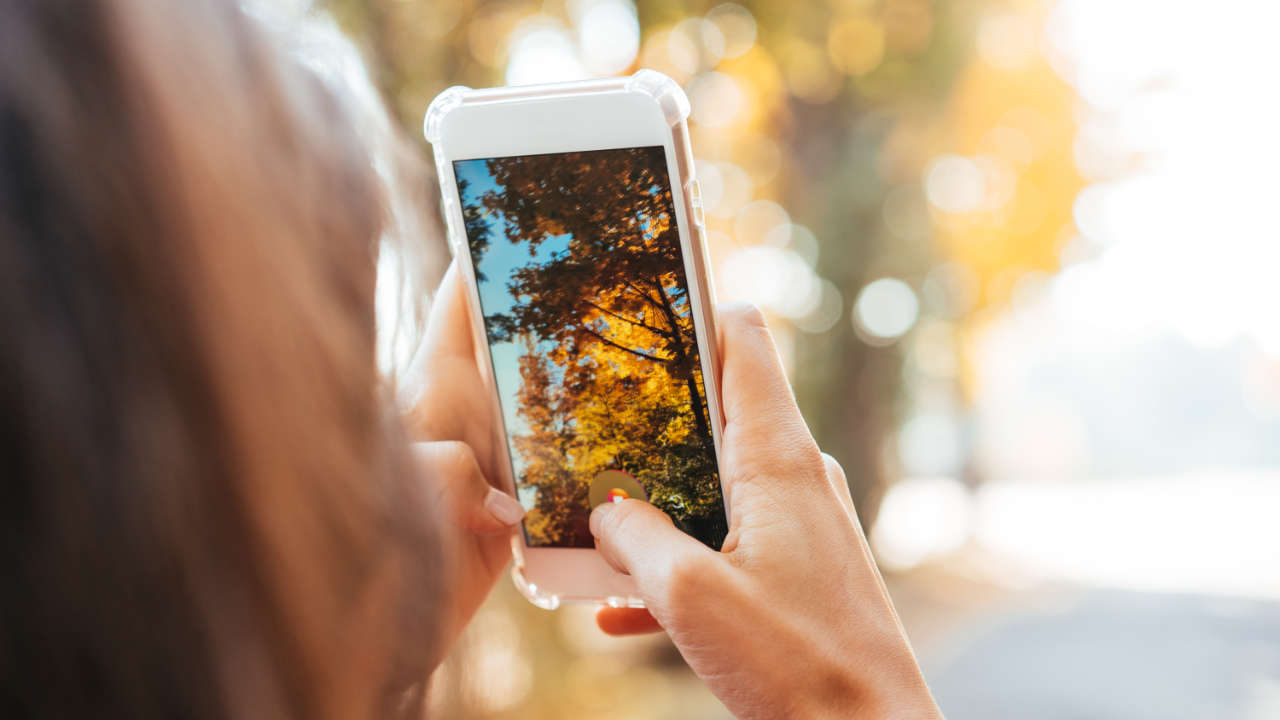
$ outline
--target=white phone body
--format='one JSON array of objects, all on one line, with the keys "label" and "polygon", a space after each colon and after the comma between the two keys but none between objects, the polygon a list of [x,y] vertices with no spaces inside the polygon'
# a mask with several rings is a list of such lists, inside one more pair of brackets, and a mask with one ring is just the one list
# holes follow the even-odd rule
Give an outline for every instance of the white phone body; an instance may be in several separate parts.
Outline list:
[{"label": "white phone body", "polygon": [[[654,71],[642,70],[628,77],[570,83],[476,90],[456,86],[441,93],[432,103],[424,121],[424,131],[434,150],[451,252],[457,258],[468,288],[476,344],[490,361],[479,288],[470,255],[454,162],[556,153],[660,146],[664,147],[693,322],[699,352],[707,413],[719,468],[724,420],[719,389],[720,360],[714,314],[714,295],[703,228],[703,216],[686,124],[689,108],[685,95],[676,82]],[[513,534],[513,581],[532,603],[548,610],[569,602],[644,607],[631,577],[614,571],[593,547],[530,547],[522,530]],[[498,480],[504,490],[516,495],[516,478],[505,428],[501,443],[509,449]],[[496,419],[503,416],[491,362],[481,362],[481,370]]]}]

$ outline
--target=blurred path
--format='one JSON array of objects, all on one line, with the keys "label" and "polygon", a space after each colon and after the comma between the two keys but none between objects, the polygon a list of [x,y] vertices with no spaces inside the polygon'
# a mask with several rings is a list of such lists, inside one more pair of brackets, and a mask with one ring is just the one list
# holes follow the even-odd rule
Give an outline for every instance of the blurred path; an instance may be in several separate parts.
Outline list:
[{"label": "blurred path", "polygon": [[1280,719],[1280,604],[1272,601],[1063,588],[1006,593],[970,586],[953,579],[946,591],[936,577],[897,577],[892,588],[935,696],[949,720],[1025,718],[1040,720],[1171,720],[1213,718]]}]

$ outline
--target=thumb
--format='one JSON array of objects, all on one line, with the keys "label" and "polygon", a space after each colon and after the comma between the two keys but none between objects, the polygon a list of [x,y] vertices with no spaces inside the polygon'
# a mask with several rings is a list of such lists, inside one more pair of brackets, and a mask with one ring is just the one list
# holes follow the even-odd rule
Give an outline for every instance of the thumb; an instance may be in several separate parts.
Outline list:
[{"label": "thumb", "polygon": [[617,503],[603,503],[593,510],[590,517],[590,530],[596,539],[597,549],[615,570],[633,576],[643,595],[653,595],[670,581],[673,567],[710,555],[719,555],[698,541],[677,529],[667,515],[652,505],[636,499],[627,499]]}]

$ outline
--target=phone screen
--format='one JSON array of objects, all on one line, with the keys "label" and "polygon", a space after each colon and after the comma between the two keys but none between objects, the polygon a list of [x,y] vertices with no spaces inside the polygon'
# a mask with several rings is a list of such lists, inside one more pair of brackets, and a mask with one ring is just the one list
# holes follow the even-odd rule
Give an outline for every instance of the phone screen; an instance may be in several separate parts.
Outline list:
[{"label": "phone screen", "polygon": [[727,531],[700,355],[664,148],[655,146],[455,161],[454,166],[519,500],[527,510],[523,531],[530,546],[595,547],[587,521],[593,505],[626,497],[643,498],[669,515],[678,528],[718,550]]}]

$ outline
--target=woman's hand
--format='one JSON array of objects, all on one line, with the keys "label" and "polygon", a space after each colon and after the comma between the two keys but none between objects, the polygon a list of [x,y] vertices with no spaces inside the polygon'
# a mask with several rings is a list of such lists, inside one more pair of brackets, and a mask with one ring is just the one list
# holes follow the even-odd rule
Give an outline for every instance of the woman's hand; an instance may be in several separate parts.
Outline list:
[{"label": "woman's hand", "polygon": [[451,556],[444,582],[452,610],[442,625],[441,652],[446,654],[493,586],[510,558],[510,535],[525,513],[518,501],[493,486],[506,453],[491,412],[490,395],[482,384],[468,315],[467,300],[455,261],[446,272],[428,321],[423,400],[406,419],[413,437],[426,441],[415,444],[414,451],[427,486],[427,495],[441,511],[445,546]]},{"label": "woman's hand", "polygon": [[720,554],[677,530],[663,512],[634,499],[595,508],[590,525],[603,556],[618,570],[632,575],[649,610],[603,608],[597,617],[602,630],[616,635],[665,628],[693,671],[740,718],[940,718],[865,541],[840,466],[819,451],[796,406],[762,314],[750,307],[726,309],[719,315],[724,356],[722,387],[726,420],[721,467],[732,526]]}]

